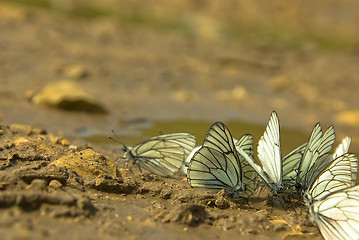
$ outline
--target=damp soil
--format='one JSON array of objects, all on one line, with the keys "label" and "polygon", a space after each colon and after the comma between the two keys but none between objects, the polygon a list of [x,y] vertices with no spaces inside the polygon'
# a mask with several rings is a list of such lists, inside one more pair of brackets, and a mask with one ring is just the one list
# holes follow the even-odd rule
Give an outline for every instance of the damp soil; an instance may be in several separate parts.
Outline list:
[{"label": "damp soil", "polygon": [[[164,178],[141,171],[135,166],[125,169],[121,168],[122,163],[117,160],[115,168],[112,160],[101,154],[97,154],[86,145],[79,146],[63,144],[62,139],[39,129],[16,125],[7,126],[1,125],[0,167],[0,215],[1,223],[0,230],[4,239],[136,239],[225,239],[242,237],[246,239],[321,239],[317,230],[309,221],[304,207],[288,206],[279,202],[268,206],[266,189],[257,193],[250,199],[233,200],[220,193],[208,192],[190,188],[183,176]],[[67,163],[77,161],[75,164],[62,165],[61,159],[65,159]],[[81,165],[76,159],[81,159],[86,166]],[[91,151],[90,155],[85,153]]]},{"label": "damp soil", "polygon": [[[188,35],[151,24],[125,23],[103,16],[92,18],[77,17],[48,9],[0,1],[0,226],[1,239],[233,239],[322,239],[316,227],[312,226],[304,208],[299,206],[284,206],[278,201],[272,206],[267,204],[267,191],[261,187],[248,201],[234,200],[217,193],[191,189],[183,176],[164,178],[140,171],[135,165],[130,170],[122,168],[118,143],[111,142],[107,138],[113,128],[121,141],[131,145],[159,132],[168,133],[182,131],[194,132],[200,142],[211,123],[218,120],[230,123],[230,129],[239,122],[249,123],[236,130],[235,135],[256,131],[255,140],[260,136],[272,110],[277,110],[283,128],[289,128],[301,133],[289,139],[282,135],[282,144],[286,152],[305,141],[316,122],[321,121],[325,127],[334,123],[338,138],[348,135],[353,137],[352,152],[359,153],[358,120],[346,121],[338,120],[343,112],[358,109],[359,95],[358,66],[359,55],[355,44],[335,49],[324,48],[314,40],[292,44],[285,42],[273,43],[256,38],[249,41],[235,42],[228,39],[216,39],[200,34],[206,27],[190,30],[197,34]],[[32,97],[49,83],[69,79],[76,81],[106,109],[106,113],[89,113],[85,111],[69,111],[38,105],[31,101]],[[67,157],[74,160],[72,165],[62,164]],[[327,9],[336,9],[334,1],[327,4]],[[187,8],[182,3],[172,8]],[[313,18],[302,17],[303,23]]]}]

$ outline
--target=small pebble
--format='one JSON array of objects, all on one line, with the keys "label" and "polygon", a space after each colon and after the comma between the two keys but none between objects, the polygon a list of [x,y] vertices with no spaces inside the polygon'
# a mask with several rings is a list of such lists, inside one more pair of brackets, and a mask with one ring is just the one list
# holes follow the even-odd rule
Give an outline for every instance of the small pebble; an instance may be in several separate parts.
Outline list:
[{"label": "small pebble", "polygon": [[55,144],[59,142],[59,137],[54,135],[54,134],[49,133],[51,134],[48,135],[51,142],[51,143]]},{"label": "small pebble", "polygon": [[69,146],[70,144],[70,142],[68,140],[64,139],[62,139],[61,142],[62,145],[65,146]]},{"label": "small pebble", "polygon": [[58,189],[64,186],[57,180],[51,180],[49,184],[49,188],[50,187],[54,189]]}]

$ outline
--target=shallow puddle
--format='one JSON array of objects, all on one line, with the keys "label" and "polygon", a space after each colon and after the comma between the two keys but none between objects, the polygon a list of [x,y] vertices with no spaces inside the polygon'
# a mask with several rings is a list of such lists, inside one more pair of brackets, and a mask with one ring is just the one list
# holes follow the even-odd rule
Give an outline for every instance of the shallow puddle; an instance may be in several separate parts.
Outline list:
[{"label": "shallow puddle", "polygon": [[[150,137],[158,135],[179,132],[188,132],[194,134],[197,138],[197,145],[200,145],[203,141],[206,133],[212,123],[203,121],[191,121],[181,120],[179,121],[159,121],[144,125],[138,126],[136,131],[121,131],[115,130],[116,136],[112,136],[118,141],[127,145],[132,146]],[[309,139],[310,133],[309,129],[307,133],[302,131],[293,129],[281,128],[281,135],[282,151],[283,155],[289,152]],[[259,125],[238,121],[231,121],[226,123],[231,132],[232,136],[235,138],[239,138],[243,135],[248,133],[254,135],[255,146],[265,130],[266,125]],[[99,144],[119,144],[107,138],[109,136],[94,135],[84,138],[88,141]]]},{"label": "shallow puddle", "polygon": [[[205,121],[197,121],[180,120],[176,121],[157,121],[152,123],[150,122],[143,124],[131,126],[131,130],[114,130],[116,136],[114,136],[109,129],[109,135],[117,141],[109,140],[108,136],[96,135],[89,136],[84,139],[95,144],[108,145],[114,145],[122,143],[128,146],[133,146],[146,139],[157,135],[181,132],[186,132],[194,134],[197,139],[197,145],[201,145],[207,131],[213,123]],[[281,140],[282,156],[284,156],[297,147],[309,140],[312,128],[305,131],[295,129],[281,127],[280,131],[281,135]],[[258,141],[265,131],[265,125],[255,124],[239,121],[230,121],[225,123],[230,130],[233,137],[238,138],[245,134],[252,134],[254,137],[254,146],[255,156]],[[359,153],[359,144],[354,141],[351,142],[350,152]],[[333,151],[342,139],[338,137],[333,147]]]}]

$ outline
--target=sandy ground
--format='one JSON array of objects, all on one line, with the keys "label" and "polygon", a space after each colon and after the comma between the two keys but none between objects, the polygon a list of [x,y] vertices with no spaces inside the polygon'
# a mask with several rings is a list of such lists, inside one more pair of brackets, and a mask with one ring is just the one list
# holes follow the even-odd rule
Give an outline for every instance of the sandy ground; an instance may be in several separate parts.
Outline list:
[{"label": "sandy ground", "polygon": [[[117,146],[85,141],[83,137],[107,136],[113,128],[124,138],[141,130],[141,126],[157,121],[173,121],[182,120],[206,123],[203,132],[194,133],[202,138],[210,122],[218,120],[248,122],[261,125],[266,124],[271,110],[277,110],[283,127],[309,133],[316,122],[321,121],[325,127],[334,123],[338,137],[353,136],[353,151],[358,153],[359,132],[358,107],[359,71],[357,66],[359,55],[355,43],[345,48],[328,49],[311,42],[292,46],[256,41],[241,43],[215,38],[211,34],[199,32],[190,36],[156,27],[126,24],[104,17],[92,19],[71,17],[44,9],[0,2],[0,164],[0,232],[4,239],[204,239],[222,239],[243,237],[247,239],[321,239],[317,229],[311,225],[306,216],[305,209],[287,210],[265,205],[266,191],[262,192],[247,203],[233,201],[218,194],[190,189],[185,180],[178,176],[173,179],[167,179],[140,172],[133,166],[133,172],[123,169],[104,174],[88,172],[80,174],[78,169],[53,166],[52,163],[62,156],[74,154],[90,147],[111,160],[117,159],[113,151]],[[64,79],[72,79],[96,99],[97,103],[107,110],[106,115],[79,111],[67,111],[35,104],[31,100],[45,85]],[[179,131],[179,127],[174,126],[173,132]],[[294,144],[302,144],[302,138]]]}]

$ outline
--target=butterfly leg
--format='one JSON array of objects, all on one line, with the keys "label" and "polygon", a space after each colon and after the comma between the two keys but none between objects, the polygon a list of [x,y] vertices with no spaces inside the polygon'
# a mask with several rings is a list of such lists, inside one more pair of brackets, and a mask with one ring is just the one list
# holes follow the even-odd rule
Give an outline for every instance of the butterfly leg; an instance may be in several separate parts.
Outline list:
[{"label": "butterfly leg", "polygon": [[250,209],[253,209],[250,204],[249,199],[250,198],[244,198],[247,204]]},{"label": "butterfly leg", "polygon": [[142,174],[142,170],[139,164],[137,164],[140,171]]},{"label": "butterfly leg", "polygon": [[126,160],[125,159],[123,167],[124,169],[128,169],[131,173],[133,173],[132,169],[133,168],[129,167],[129,162],[130,161]]},{"label": "butterfly leg", "polygon": [[124,161],[123,168],[127,169],[128,167],[128,161]]},{"label": "butterfly leg", "polygon": [[280,204],[282,208],[286,211],[288,210],[287,205],[286,207],[287,202],[285,198],[284,200],[284,196],[283,194],[279,194],[278,197],[277,197]]}]

